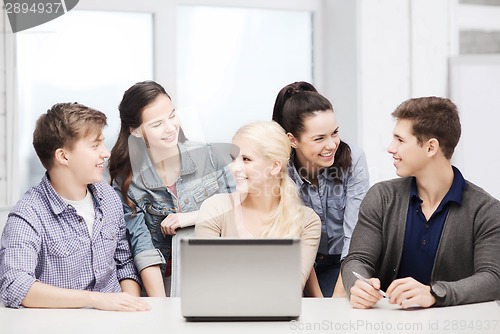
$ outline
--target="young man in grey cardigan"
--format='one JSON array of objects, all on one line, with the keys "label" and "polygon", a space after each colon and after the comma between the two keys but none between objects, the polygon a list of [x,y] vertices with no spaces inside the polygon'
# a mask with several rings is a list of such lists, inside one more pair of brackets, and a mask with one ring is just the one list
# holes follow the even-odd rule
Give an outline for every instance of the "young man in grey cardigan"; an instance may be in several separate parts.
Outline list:
[{"label": "young man in grey cardigan", "polygon": [[[450,160],[461,135],[461,126],[456,105],[448,99],[436,97],[424,97],[404,101],[392,114],[396,121],[392,142],[388,149],[394,160],[397,175],[401,178],[378,183],[369,190],[360,207],[359,220],[353,234],[349,253],[342,264],[342,278],[352,306],[356,308],[372,308],[382,297],[380,289],[386,291],[390,303],[399,304],[403,308],[415,306],[426,307],[464,304],[500,299],[500,206],[500,202],[479,187],[465,180],[459,170],[451,164]],[[370,279],[366,281],[357,278],[353,272]]]}]

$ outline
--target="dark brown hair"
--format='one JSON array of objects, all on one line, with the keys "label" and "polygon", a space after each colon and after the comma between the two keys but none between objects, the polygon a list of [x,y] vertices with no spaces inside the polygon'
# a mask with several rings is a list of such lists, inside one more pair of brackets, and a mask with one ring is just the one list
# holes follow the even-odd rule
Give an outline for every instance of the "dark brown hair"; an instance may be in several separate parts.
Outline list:
[{"label": "dark brown hair", "polygon": [[[312,117],[317,112],[323,112],[334,111],[332,104],[329,100],[318,92],[312,84],[302,81],[290,84],[282,88],[278,94],[273,109],[273,120],[280,124],[288,134],[288,132],[298,138],[303,133],[305,118]],[[347,143],[341,141],[335,154],[334,163],[329,169],[329,173],[336,178],[340,178],[342,174],[350,168],[352,163],[351,149]],[[341,173],[336,172],[340,169]]]},{"label": "dark brown hair", "polygon": [[452,156],[461,136],[461,125],[458,112],[457,107],[452,101],[446,98],[431,96],[410,99],[400,104],[391,115],[397,119],[407,119],[413,121],[413,133],[421,145],[427,140],[433,138],[437,139],[445,157],[450,160]]},{"label": "dark brown hair", "polygon": [[[143,81],[135,84],[125,91],[122,100],[119,105],[121,124],[120,131],[116,142],[111,151],[111,155],[108,164],[110,175],[110,184],[115,179],[121,183],[121,192],[123,197],[129,206],[135,211],[135,206],[128,197],[127,194],[132,178],[132,168],[130,160],[128,141],[130,134],[130,129],[139,128],[142,123],[142,113],[145,108],[154,102],[161,95],[166,95],[170,100],[170,97],[161,85],[153,81]],[[181,127],[179,134],[179,141],[184,142],[187,140]]]}]

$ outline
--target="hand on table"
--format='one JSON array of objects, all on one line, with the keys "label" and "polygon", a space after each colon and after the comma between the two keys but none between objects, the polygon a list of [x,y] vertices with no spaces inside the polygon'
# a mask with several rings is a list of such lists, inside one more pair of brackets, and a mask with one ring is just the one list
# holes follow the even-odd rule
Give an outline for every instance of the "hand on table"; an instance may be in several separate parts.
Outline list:
[{"label": "hand on table", "polygon": [[397,279],[391,283],[386,292],[389,297],[389,303],[399,305],[404,309],[412,307],[422,307],[426,308],[435,304],[436,300],[430,292],[430,285],[425,285],[410,277]]},{"label": "hand on table", "polygon": [[133,312],[134,311],[147,311],[151,309],[149,305],[143,301],[138,297],[132,296],[124,292],[119,293],[93,293],[91,300],[92,300],[91,305],[92,307],[100,310]]}]

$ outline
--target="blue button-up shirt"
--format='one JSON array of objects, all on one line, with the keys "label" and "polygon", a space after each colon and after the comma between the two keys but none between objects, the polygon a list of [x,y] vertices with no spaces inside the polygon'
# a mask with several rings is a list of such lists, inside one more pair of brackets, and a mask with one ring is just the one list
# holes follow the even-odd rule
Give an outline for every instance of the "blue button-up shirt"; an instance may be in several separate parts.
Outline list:
[{"label": "blue button-up shirt", "polygon": [[398,278],[411,277],[424,284],[429,284],[431,280],[431,276],[435,258],[441,236],[442,230],[451,205],[454,203],[461,205],[462,201],[462,194],[466,186],[465,180],[460,172],[457,168],[453,167],[454,177],[451,187],[431,217],[427,220],[422,211],[421,206],[422,201],[419,196],[415,178],[411,179],[410,192],[410,201],[408,210],[404,244],[402,257],[398,273]]},{"label": "blue button-up shirt", "polygon": [[353,230],[358,220],[358,213],[360,204],[369,188],[369,175],[366,157],[362,150],[354,145],[349,145],[351,149],[352,165],[347,171],[332,176],[326,168],[318,177],[318,187],[301,177],[296,168],[292,154],[288,167],[288,173],[296,185],[303,203],[314,210],[321,220],[322,224],[321,238],[318,253],[326,255],[340,255],[342,259],[347,255]]},{"label": "blue button-up shirt", "polygon": [[93,197],[95,215],[93,233],[89,236],[89,230],[84,220],[71,205],[65,203],[52,186],[46,174],[40,183],[26,192],[9,215],[1,238],[0,255],[0,292],[3,303],[9,307],[19,307],[34,282],[38,281],[62,288],[107,292],[121,292],[119,281],[127,279],[139,280],[126,236],[126,229],[121,202],[115,191],[105,183],[90,184],[88,188]]}]

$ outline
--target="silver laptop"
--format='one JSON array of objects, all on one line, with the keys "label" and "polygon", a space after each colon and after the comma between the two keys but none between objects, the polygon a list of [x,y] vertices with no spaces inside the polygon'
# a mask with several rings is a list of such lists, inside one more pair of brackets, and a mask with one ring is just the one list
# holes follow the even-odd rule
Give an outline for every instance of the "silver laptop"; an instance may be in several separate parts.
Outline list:
[{"label": "silver laptop", "polygon": [[182,315],[188,320],[194,321],[269,320],[291,320],[300,316],[302,299],[300,243],[300,239],[236,239],[220,238],[206,239],[193,238],[189,239],[181,239],[180,263],[181,309]]}]

